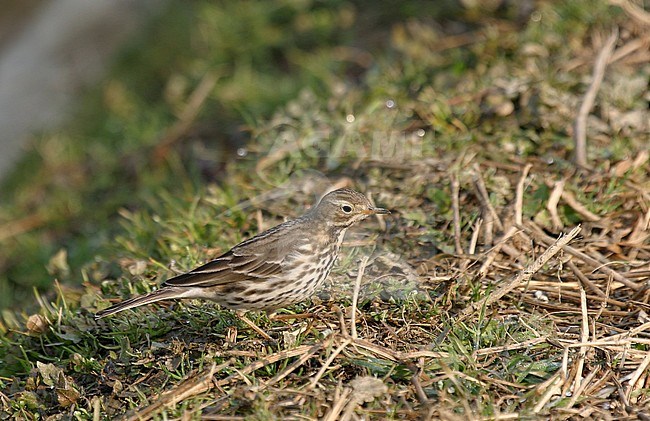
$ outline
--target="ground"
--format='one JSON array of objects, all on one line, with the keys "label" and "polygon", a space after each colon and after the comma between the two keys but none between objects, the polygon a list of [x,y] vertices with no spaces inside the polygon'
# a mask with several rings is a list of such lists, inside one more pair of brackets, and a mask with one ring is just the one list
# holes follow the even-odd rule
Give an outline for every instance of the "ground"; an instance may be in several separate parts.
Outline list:
[{"label": "ground", "polygon": [[[5,190],[14,200],[0,209],[5,223],[4,280],[23,301],[23,309],[4,309],[0,338],[2,415],[7,418],[242,419],[642,419],[649,417],[650,227],[648,12],[631,2],[553,3],[487,8],[426,9],[426,4],[406,2],[399,13],[380,7],[367,14],[365,2],[323,4],[279,2],[229,4],[195,2],[191,10],[172,10],[152,36],[182,48],[171,59],[154,46],[128,53],[91,99],[82,123],[64,132],[45,134]],[[325,287],[311,300],[279,312],[276,317],[254,312],[247,316],[274,339],[269,342],[242,323],[234,313],[205,302],[166,302],[95,322],[93,313],[122,298],[149,291],[177,270],[189,270],[245,238],[305,211],[326,189],[345,185],[366,193],[378,205],[393,210],[390,216],[365,221],[347,234],[342,254]],[[34,307],[17,281],[40,287]],[[174,23],[190,32],[172,35]],[[215,142],[227,147],[215,153]]]}]

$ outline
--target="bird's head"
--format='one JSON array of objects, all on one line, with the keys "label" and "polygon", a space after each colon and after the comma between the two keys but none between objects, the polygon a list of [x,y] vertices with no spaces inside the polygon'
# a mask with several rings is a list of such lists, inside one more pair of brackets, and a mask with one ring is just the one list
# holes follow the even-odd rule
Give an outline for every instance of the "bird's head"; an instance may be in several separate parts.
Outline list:
[{"label": "bird's head", "polygon": [[324,196],[312,212],[327,222],[329,225],[341,228],[347,228],[355,223],[360,221],[371,215],[380,214],[388,214],[391,212],[386,209],[374,207],[364,195],[351,189],[343,188],[331,192]]}]

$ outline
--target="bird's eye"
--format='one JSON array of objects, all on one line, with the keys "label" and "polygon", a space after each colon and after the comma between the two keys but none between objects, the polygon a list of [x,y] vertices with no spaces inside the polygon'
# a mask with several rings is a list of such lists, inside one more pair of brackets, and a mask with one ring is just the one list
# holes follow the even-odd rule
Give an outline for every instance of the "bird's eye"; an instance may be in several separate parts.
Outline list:
[{"label": "bird's eye", "polygon": [[341,208],[344,213],[348,214],[352,212],[352,207],[348,205],[343,205]]}]

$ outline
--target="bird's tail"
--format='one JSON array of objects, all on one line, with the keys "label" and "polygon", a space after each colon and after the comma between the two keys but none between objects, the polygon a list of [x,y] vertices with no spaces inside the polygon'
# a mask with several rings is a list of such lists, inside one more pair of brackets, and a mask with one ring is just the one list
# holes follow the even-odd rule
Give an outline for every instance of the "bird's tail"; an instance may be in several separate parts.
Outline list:
[{"label": "bird's tail", "polygon": [[128,309],[133,308],[163,300],[167,300],[177,298],[183,298],[184,293],[183,289],[172,287],[164,287],[162,288],[147,294],[139,296],[123,301],[103,310],[100,311],[95,314],[95,319],[99,319]]}]

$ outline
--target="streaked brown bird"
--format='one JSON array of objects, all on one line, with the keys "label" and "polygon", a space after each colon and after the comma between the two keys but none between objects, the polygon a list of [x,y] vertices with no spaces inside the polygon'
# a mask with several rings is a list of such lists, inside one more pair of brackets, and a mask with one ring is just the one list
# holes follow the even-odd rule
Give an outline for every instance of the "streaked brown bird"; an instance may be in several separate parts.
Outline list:
[{"label": "streaked brown bird", "polygon": [[235,310],[273,310],[291,305],[309,298],[328,276],[337,256],[346,231],[352,225],[374,214],[389,214],[388,210],[374,207],[365,196],[351,189],[339,189],[325,195],[317,205],[301,217],[281,224],[240,243],[219,257],[191,271],[169,279],[156,291],[124,301],[96,313],[97,319],[128,309],[164,300],[175,299],[206,299],[214,301],[224,307]]}]

